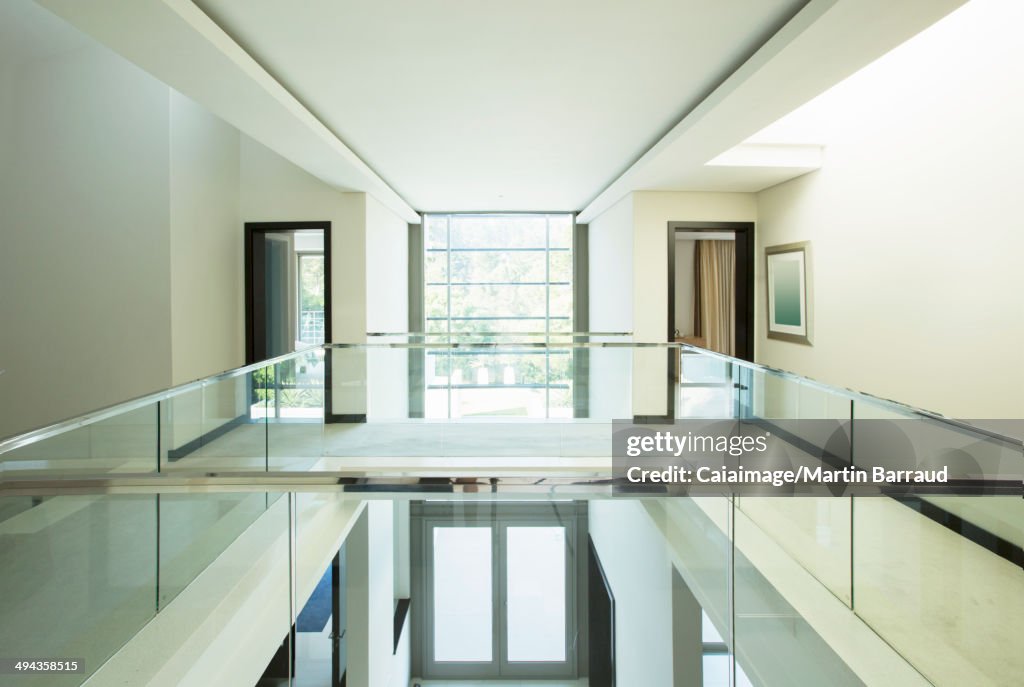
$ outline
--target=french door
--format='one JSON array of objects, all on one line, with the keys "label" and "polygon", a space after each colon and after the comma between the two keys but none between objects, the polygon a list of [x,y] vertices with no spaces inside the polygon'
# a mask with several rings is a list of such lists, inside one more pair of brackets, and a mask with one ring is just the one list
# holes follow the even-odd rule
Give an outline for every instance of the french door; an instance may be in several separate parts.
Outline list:
[{"label": "french door", "polygon": [[443,507],[428,509],[421,522],[422,590],[425,606],[420,629],[424,678],[574,678],[577,670],[576,559],[578,523],[573,503],[539,505],[501,504],[453,512]]}]

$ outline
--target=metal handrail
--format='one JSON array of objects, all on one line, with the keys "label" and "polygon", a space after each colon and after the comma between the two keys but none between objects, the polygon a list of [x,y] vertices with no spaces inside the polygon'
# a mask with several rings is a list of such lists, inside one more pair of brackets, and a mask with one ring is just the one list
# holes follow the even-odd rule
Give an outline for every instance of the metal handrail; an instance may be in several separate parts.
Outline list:
[{"label": "metal handrail", "polygon": [[[44,426],[0,441],[0,454],[154,403],[172,398],[196,389],[263,369],[317,350],[359,350],[393,349],[402,350],[494,350],[504,348],[546,348],[678,350],[708,357],[756,372],[765,373],[855,401],[861,401],[943,423],[967,432],[1019,446],[1022,440],[907,404],[851,389],[834,386],[784,370],[743,360],[681,342],[586,341],[558,342],[464,342],[414,343],[402,342],[328,343],[321,346],[311,345],[298,351],[219,373],[211,376],[138,397]],[[614,336],[618,334],[588,332],[571,334],[575,336]],[[411,335],[406,333],[386,334],[368,332],[367,337]],[[530,335],[521,333],[505,333],[510,336]]]},{"label": "metal handrail", "polygon": [[513,332],[486,331],[482,332],[367,332],[366,337],[408,336],[413,337],[462,337],[485,336],[505,336],[509,337],[530,336],[565,337],[574,336],[614,336],[618,337],[633,336],[633,332],[596,332],[592,331],[578,332]]},{"label": "metal handrail", "polygon": [[67,431],[85,426],[161,401],[167,400],[209,385],[257,371],[300,356],[321,348],[320,346],[310,346],[299,350],[273,358],[218,373],[214,375],[178,385],[107,406],[28,431],[0,441],[0,454],[31,444]]}]

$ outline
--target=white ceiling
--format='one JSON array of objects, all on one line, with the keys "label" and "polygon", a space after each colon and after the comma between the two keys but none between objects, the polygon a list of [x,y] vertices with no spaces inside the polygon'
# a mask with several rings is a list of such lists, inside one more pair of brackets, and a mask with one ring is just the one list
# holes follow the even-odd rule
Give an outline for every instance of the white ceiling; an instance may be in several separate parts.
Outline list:
[{"label": "white ceiling", "polygon": [[662,137],[806,4],[806,0],[522,0],[505,4],[492,0],[301,0],[199,0],[195,3],[411,205],[419,210],[578,210],[586,205]]},{"label": "white ceiling", "polygon": [[589,222],[632,190],[668,190],[756,192],[823,166],[822,145],[828,142],[819,138],[820,126],[793,135],[772,124],[942,18],[966,0],[813,0],[725,82],[657,142],[651,149],[579,212],[579,222]]},{"label": "white ceiling", "polygon": [[[417,211],[579,210],[579,221],[587,223],[625,195],[636,190],[756,191],[816,169],[824,158],[813,131],[781,136],[773,123],[940,19],[966,0],[564,0],[548,4],[534,0],[500,6],[495,0],[308,0],[196,0],[76,0],[34,0],[335,189],[368,192],[407,222],[419,222]],[[6,36],[0,20],[0,58],[42,47],[33,36]]]}]

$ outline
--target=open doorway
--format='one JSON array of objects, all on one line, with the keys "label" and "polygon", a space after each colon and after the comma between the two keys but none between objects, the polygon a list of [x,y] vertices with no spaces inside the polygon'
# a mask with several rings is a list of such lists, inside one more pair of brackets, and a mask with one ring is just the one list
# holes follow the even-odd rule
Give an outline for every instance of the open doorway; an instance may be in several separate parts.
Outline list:
[{"label": "open doorway", "polygon": [[754,224],[745,222],[670,222],[668,229],[668,270],[669,280],[668,341],[680,341],[745,360],[754,361],[754,312],[753,308],[754,268]]},{"label": "open doorway", "polygon": [[[701,348],[749,361],[754,358],[754,223],[726,222],[670,222],[668,228],[668,273],[669,277],[668,340],[688,343]],[[744,401],[737,398],[735,389],[744,386],[736,376],[743,371],[727,361],[714,359],[683,350],[671,357],[672,378],[676,381],[670,387],[668,399],[670,417],[733,417]]]},{"label": "open doorway", "polygon": [[250,364],[296,351],[306,346],[320,345],[331,340],[330,267],[330,222],[281,222],[245,223],[246,364]]},{"label": "open doorway", "polygon": [[[322,344],[331,341],[331,268],[330,221],[316,222],[285,222],[245,223],[246,364],[252,364],[298,351],[303,353],[253,373],[250,388],[253,418],[264,417],[275,422],[308,423],[311,429],[323,421],[326,409],[331,409],[330,368]],[[289,452],[283,459],[292,460],[297,458]]]}]

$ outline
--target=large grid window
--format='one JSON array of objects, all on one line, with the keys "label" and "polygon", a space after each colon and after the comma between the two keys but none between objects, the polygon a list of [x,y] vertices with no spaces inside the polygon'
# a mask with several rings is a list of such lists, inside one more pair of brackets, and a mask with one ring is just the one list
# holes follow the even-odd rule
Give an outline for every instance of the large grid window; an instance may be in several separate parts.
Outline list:
[{"label": "large grid window", "polygon": [[[427,214],[424,220],[424,310],[426,331],[430,334],[450,336],[452,341],[515,341],[511,334],[549,335],[573,331],[573,217],[569,214]],[[427,357],[426,417],[503,416],[572,417],[571,350],[524,349],[516,350],[431,352]],[[533,336],[530,341],[544,341],[542,337]]]}]

